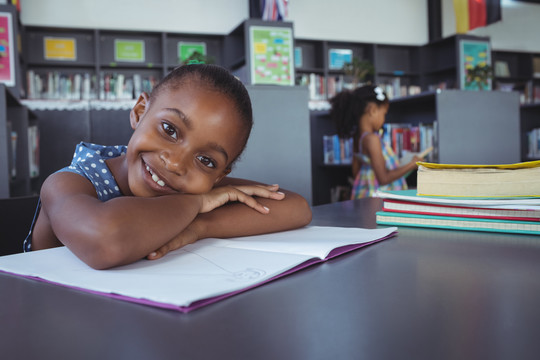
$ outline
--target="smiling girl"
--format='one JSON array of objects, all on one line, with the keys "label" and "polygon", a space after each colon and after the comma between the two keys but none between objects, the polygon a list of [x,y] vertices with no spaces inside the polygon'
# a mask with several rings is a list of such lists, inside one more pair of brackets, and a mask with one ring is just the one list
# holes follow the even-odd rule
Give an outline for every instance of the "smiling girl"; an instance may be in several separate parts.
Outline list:
[{"label": "smiling girl", "polygon": [[143,258],[156,259],[175,249],[202,238],[252,235],[298,228],[311,222],[311,211],[305,199],[294,193],[282,190],[276,185],[265,185],[239,179],[225,178],[244,149],[252,127],[252,111],[249,96],[244,86],[227,71],[217,66],[196,64],[176,68],[157,85],[149,96],[145,93],[141,94],[130,114],[130,123],[134,131],[127,146],[104,146],[82,143],[78,145],[71,165],[49,176],[41,188],[41,210],[25,243],[25,250],[35,250],[65,245],[77,256],[93,268],[102,269],[130,263]]}]

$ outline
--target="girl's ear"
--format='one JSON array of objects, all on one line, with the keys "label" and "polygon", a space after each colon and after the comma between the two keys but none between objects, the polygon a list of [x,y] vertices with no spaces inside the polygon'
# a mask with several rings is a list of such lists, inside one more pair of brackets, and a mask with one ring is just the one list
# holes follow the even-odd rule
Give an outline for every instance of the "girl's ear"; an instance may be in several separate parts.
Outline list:
[{"label": "girl's ear", "polygon": [[366,107],[365,113],[369,115],[374,115],[377,110],[378,106],[373,102],[369,102]]},{"label": "girl's ear", "polygon": [[142,118],[148,107],[149,103],[149,97],[147,93],[146,92],[142,92],[138,99],[136,103],[130,112],[130,124],[132,128],[132,129],[136,129]]}]

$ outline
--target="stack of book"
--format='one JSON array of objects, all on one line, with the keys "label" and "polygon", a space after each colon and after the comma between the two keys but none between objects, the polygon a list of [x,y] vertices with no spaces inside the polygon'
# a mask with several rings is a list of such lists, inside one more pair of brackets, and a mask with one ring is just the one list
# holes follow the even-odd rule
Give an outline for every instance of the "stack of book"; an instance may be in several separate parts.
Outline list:
[{"label": "stack of book", "polygon": [[383,199],[383,210],[376,214],[377,224],[467,230],[515,233],[540,235],[540,161],[504,165],[454,165],[419,163],[417,190],[391,191],[378,191],[376,195]]}]

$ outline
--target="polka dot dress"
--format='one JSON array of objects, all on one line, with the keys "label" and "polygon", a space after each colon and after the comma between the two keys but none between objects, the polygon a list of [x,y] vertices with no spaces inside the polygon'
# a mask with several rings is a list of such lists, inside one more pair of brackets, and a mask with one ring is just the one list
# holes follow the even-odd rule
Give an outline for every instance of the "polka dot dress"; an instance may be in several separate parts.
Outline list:
[{"label": "polka dot dress", "polygon": [[[71,172],[76,173],[88,179],[94,185],[99,200],[104,201],[124,195],[120,191],[119,187],[110,170],[104,160],[120,156],[126,153],[127,146],[105,146],[89,143],[82,142],[77,145],[73,159],[70,165],[57,172]],[[41,202],[39,201],[29,233],[24,241],[23,248],[25,252],[31,251],[31,241],[33,229],[41,207]]]},{"label": "polka dot dress", "polygon": [[76,173],[87,178],[95,187],[99,200],[104,201],[123,195],[122,194],[110,170],[106,164],[105,160],[125,154],[127,146],[105,146],[82,142],[77,146],[72,162],[69,166],[59,170],[59,172],[66,171]]}]

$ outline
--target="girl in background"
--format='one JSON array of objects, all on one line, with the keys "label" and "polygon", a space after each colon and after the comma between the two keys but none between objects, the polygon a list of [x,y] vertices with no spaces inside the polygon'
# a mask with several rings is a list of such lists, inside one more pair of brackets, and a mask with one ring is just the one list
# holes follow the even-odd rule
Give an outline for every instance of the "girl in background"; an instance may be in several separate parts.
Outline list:
[{"label": "girl in background", "polygon": [[423,160],[416,156],[408,163],[401,166],[390,145],[383,142],[380,136],[380,131],[385,121],[385,116],[389,108],[388,98],[380,87],[368,85],[352,90],[344,90],[330,100],[332,107],[330,114],[332,119],[336,125],[339,137],[351,137],[352,135],[355,153],[353,160],[352,171],[355,178],[351,194],[351,199],[363,198],[372,196],[376,190],[397,190],[406,189],[407,185],[404,176],[417,168],[416,162]]}]

